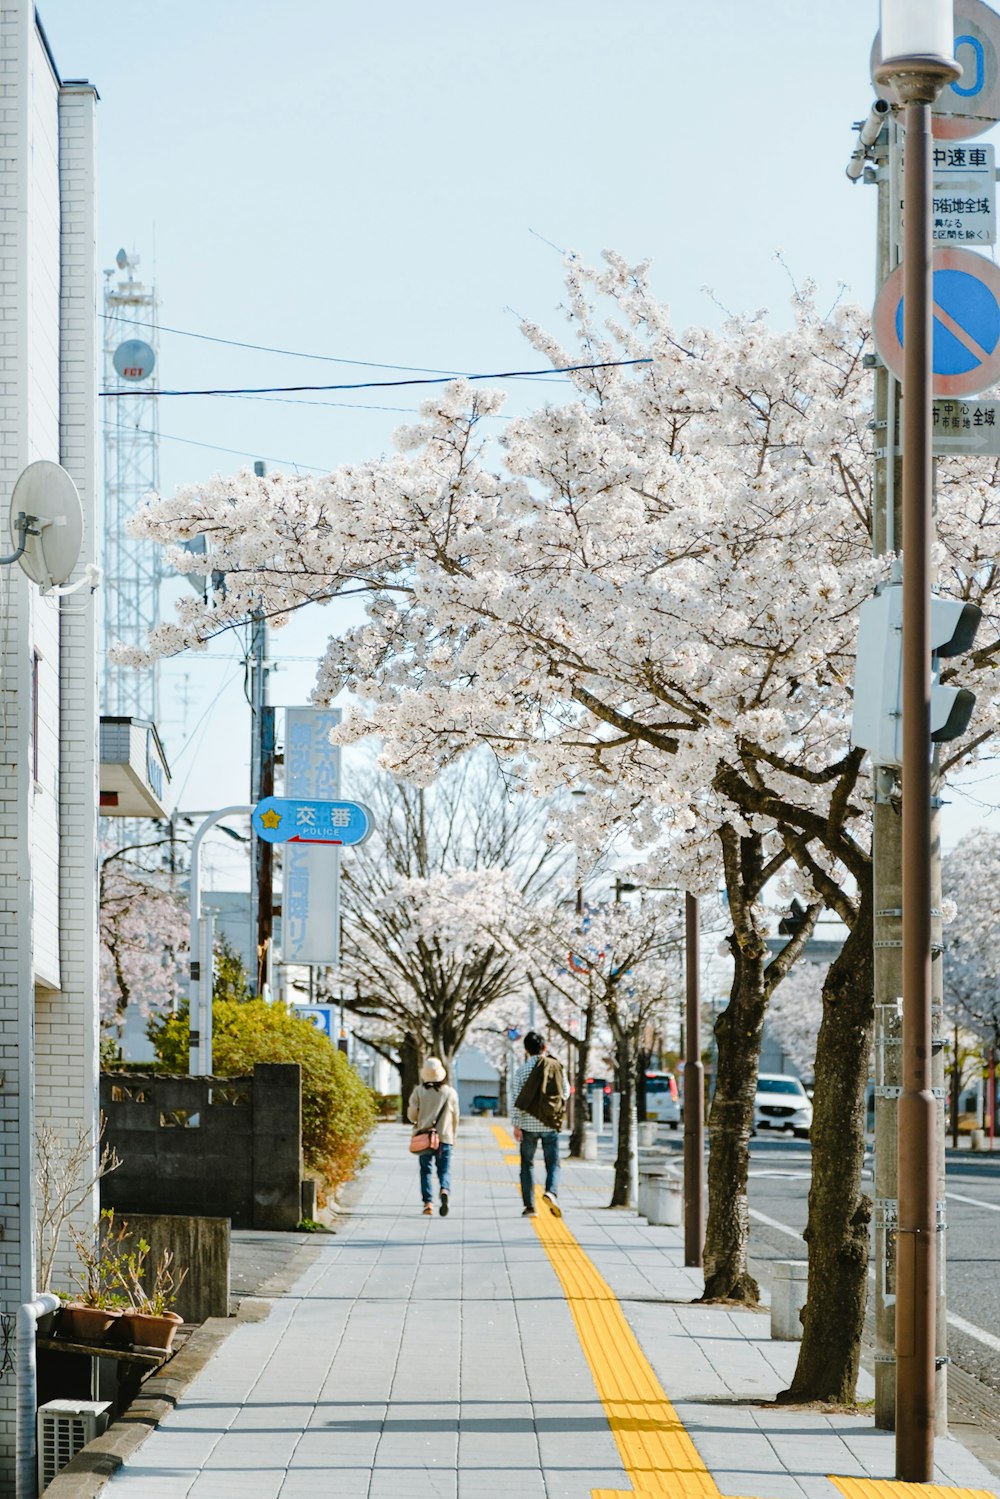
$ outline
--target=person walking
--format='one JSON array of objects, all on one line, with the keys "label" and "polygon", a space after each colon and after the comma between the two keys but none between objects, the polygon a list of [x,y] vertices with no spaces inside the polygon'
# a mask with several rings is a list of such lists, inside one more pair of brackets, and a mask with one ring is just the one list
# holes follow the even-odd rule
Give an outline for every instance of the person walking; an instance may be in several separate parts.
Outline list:
[{"label": "person walking", "polygon": [[539,1033],[529,1029],[524,1038],[525,1059],[515,1071],[512,1086],[513,1107],[512,1118],[513,1133],[520,1146],[520,1178],[524,1216],[535,1216],[533,1166],[537,1145],[541,1141],[546,1174],[543,1199],[555,1217],[562,1217],[557,1195],[559,1167],[559,1137],[569,1088],[562,1065],[557,1059],[546,1055],[546,1042]]},{"label": "person walking", "polygon": [[433,1215],[432,1169],[436,1168],[439,1188],[440,1216],[448,1216],[451,1188],[451,1162],[459,1118],[458,1096],[454,1088],[447,1084],[445,1067],[437,1057],[428,1057],[423,1065],[420,1074],[421,1081],[412,1091],[406,1115],[414,1127],[414,1135],[433,1130],[439,1139],[436,1146],[419,1152],[419,1176],[424,1215]]}]

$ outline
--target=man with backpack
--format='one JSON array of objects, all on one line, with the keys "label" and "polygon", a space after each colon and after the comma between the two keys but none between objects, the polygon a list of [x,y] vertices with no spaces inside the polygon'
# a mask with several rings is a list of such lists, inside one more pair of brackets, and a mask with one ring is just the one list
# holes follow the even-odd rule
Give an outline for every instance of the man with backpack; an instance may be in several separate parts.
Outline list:
[{"label": "man with backpack", "polygon": [[524,1037],[525,1059],[515,1071],[512,1086],[514,1105],[512,1115],[513,1134],[520,1145],[520,1176],[524,1216],[535,1215],[533,1166],[537,1143],[541,1141],[546,1173],[543,1199],[555,1217],[562,1217],[556,1193],[559,1168],[558,1145],[569,1089],[562,1065],[556,1058],[547,1056],[545,1039],[536,1031],[528,1031]]}]

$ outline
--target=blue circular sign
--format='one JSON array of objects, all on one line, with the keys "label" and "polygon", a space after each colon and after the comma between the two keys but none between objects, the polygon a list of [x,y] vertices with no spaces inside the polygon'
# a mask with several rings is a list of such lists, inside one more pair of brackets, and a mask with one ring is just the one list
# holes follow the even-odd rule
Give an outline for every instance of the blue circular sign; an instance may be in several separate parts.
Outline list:
[{"label": "blue circular sign", "polygon": [[[943,269],[933,272],[934,319],[933,324],[933,373],[948,376],[972,372],[981,365],[983,353],[991,354],[1000,340],[1000,308],[994,295],[980,279],[963,271]],[[896,331],[902,348],[905,299],[900,299],[896,315]]]},{"label": "blue circular sign", "polygon": [[[934,395],[959,397],[977,394],[1000,380],[1000,270],[982,256],[966,250],[936,249],[933,254],[932,312],[933,322],[932,365]],[[902,265],[887,278],[877,298],[873,319],[873,334],[878,351],[887,367],[902,381],[903,375],[904,297]]]}]

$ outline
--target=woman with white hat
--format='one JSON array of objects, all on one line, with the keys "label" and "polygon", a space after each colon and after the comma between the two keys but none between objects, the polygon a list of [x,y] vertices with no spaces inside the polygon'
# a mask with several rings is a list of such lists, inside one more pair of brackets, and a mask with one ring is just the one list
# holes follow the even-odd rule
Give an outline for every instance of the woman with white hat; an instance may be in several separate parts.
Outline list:
[{"label": "woman with white hat", "polygon": [[438,1178],[441,1216],[447,1216],[449,1210],[451,1157],[458,1125],[459,1109],[457,1092],[446,1081],[446,1070],[438,1058],[429,1056],[423,1064],[420,1074],[421,1081],[411,1094],[407,1115],[414,1127],[414,1136],[433,1130],[439,1139],[436,1148],[422,1149],[419,1154],[420,1186],[424,1215],[432,1215],[432,1166],[436,1168]]}]

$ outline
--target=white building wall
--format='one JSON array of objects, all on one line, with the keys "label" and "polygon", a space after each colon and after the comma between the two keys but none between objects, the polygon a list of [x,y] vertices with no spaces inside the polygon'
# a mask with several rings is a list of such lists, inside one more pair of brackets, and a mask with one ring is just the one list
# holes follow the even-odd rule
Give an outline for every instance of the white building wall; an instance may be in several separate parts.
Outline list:
[{"label": "white building wall", "polygon": [[[65,1139],[74,1140],[81,1124],[91,1128],[98,1111],[97,832],[99,766],[96,628],[98,596],[82,591],[63,602],[58,620],[61,674],[58,732],[59,960],[61,981],[56,993],[36,989],[35,1091],[37,1119],[49,1123]],[[100,555],[96,468],[97,298],[95,194],[95,92],[89,85],[73,85],[59,90],[59,140],[62,262],[59,460],[75,480],[85,510],[83,546],[74,579]],[[69,1247],[65,1241],[55,1277],[58,1285],[68,1285]],[[96,1211],[96,1194],[80,1211],[81,1221]]]},{"label": "white building wall", "polygon": [[[25,462],[58,454],[59,402],[59,277],[58,87],[49,59],[35,28],[29,34],[29,89],[27,159],[28,300],[26,306],[28,376],[27,443]],[[39,774],[31,800],[32,869],[36,981],[57,988],[59,980],[58,717],[59,677],[59,607],[56,601],[42,601],[34,588],[30,592],[32,656],[37,659],[38,696],[37,745],[32,744],[32,761],[37,753]]]},{"label": "white building wall", "polygon": [[[33,1138],[36,1113],[73,1137],[82,1123],[93,1126],[96,1112],[96,720],[94,600],[84,592],[64,601],[44,599],[16,565],[0,567],[0,1312],[9,1317],[35,1292],[33,1228]],[[37,29],[31,0],[0,0],[0,486],[8,495],[20,470],[38,457],[64,462],[77,482],[86,510],[84,562],[96,556],[94,451],[96,390],[96,287],[94,241],[93,90],[86,86],[61,88]],[[0,1378],[0,1499],[14,1493],[14,1382]],[[37,728],[33,721],[32,664],[39,657]]]}]

